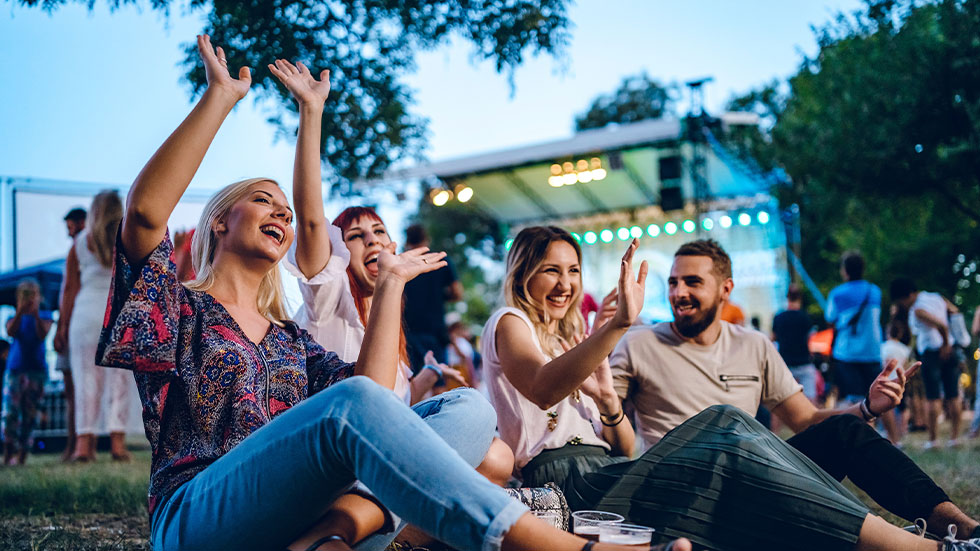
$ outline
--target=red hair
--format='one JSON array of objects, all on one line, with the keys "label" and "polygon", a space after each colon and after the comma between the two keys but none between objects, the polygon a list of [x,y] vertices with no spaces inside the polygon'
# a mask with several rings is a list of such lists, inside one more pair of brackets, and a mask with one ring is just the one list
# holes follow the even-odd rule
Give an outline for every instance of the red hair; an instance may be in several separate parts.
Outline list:
[{"label": "red hair", "polygon": [[[379,215],[370,207],[357,206],[349,207],[343,211],[333,220],[332,224],[340,229],[343,234],[356,222],[364,218],[384,224]],[[361,322],[366,328],[368,315],[367,302],[368,290],[355,278],[349,266],[347,272],[350,284],[351,293]],[[404,323],[401,323],[399,333],[399,359],[406,365],[410,365],[407,349],[407,342],[404,330]]]}]

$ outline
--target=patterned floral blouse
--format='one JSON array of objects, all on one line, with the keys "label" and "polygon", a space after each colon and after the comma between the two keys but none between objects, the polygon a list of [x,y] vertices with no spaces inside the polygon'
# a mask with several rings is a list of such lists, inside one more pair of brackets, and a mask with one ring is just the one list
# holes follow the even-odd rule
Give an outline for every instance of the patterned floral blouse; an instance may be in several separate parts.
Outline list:
[{"label": "patterned floral blouse", "polygon": [[292,321],[281,327],[273,324],[258,345],[250,341],[224,307],[208,293],[188,290],[177,281],[169,234],[140,267],[128,262],[117,241],[112,287],[97,354],[97,364],[133,370],[142,402],[142,414],[147,438],[153,447],[149,497],[149,513],[165,498],[274,417],[322,389],[353,374],[353,364],[342,362],[334,352],[327,352]]}]

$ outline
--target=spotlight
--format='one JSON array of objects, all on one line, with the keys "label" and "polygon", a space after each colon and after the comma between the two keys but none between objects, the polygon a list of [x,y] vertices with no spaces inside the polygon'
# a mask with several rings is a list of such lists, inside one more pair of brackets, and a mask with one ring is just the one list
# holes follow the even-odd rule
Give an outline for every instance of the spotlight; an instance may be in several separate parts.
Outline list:
[{"label": "spotlight", "polygon": [[748,226],[751,222],[751,216],[747,213],[742,212],[738,217],[738,221],[740,225],[744,226]]},{"label": "spotlight", "polygon": [[436,192],[436,193],[433,197],[432,201],[435,206],[444,206],[452,197],[451,192],[443,189]]},{"label": "spotlight", "polygon": [[632,226],[630,229],[630,236],[634,238],[640,238],[643,234],[643,229],[638,226]]},{"label": "spotlight", "polygon": [[464,184],[460,184],[455,187],[455,192],[457,200],[462,203],[466,203],[472,198],[474,193],[473,189],[468,186]]},{"label": "spotlight", "polygon": [[710,218],[705,218],[702,222],[702,227],[705,231],[709,231],[714,228],[714,223],[712,219]]},{"label": "spotlight", "polygon": [[676,233],[677,229],[678,229],[676,224],[672,222],[669,222],[664,225],[664,230],[668,235],[672,235]]},{"label": "spotlight", "polygon": [[550,186],[555,187],[561,187],[564,182],[563,177],[559,175],[553,175],[548,178],[548,182]]},{"label": "spotlight", "polygon": [[685,220],[682,224],[682,228],[684,232],[688,233],[692,233],[696,228],[696,224],[691,220]]},{"label": "spotlight", "polygon": [[609,229],[603,229],[600,233],[600,240],[605,243],[610,243],[613,238],[613,232]]},{"label": "spotlight", "polygon": [[598,168],[591,171],[592,173],[592,179],[597,181],[605,178],[607,174],[605,169],[601,168]]},{"label": "spotlight", "polygon": [[515,239],[507,239],[504,244],[505,250],[509,251],[513,244],[514,240]]},{"label": "spotlight", "polygon": [[657,237],[661,231],[659,226],[655,224],[650,224],[647,228],[647,234],[651,237]]},{"label": "spotlight", "polygon": [[757,216],[757,219],[759,223],[764,225],[768,223],[770,220],[770,216],[767,212],[763,211],[760,211]]},{"label": "spotlight", "polygon": [[719,225],[723,228],[729,228],[732,224],[732,220],[730,216],[726,215],[722,215],[719,219]]},{"label": "spotlight", "polygon": [[617,231],[617,237],[621,240],[625,241],[630,239],[630,232],[629,228],[624,227],[620,227]]},{"label": "spotlight", "polygon": [[571,234],[576,241],[580,243],[582,242],[582,238],[581,235],[575,232],[571,232]]},{"label": "spotlight", "polygon": [[593,180],[593,175],[591,171],[587,170],[578,173],[577,178],[578,182],[587,183]]},{"label": "spotlight", "polygon": [[584,234],[584,242],[590,245],[595,244],[598,238],[595,232],[589,231]]}]

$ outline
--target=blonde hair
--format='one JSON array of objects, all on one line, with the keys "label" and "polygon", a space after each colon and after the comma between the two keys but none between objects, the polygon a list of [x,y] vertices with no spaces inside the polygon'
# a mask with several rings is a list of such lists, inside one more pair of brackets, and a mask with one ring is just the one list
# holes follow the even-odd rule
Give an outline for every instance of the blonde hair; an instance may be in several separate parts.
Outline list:
[{"label": "blonde hair", "polygon": [[[270,182],[278,186],[277,182],[269,178],[252,178],[233,183],[218,191],[206,204],[192,239],[191,248],[192,264],[196,275],[194,279],[184,284],[189,289],[199,291],[208,291],[214,284],[215,276],[213,268],[214,257],[218,241],[218,237],[214,230],[214,226],[218,219],[225,215],[234,204],[248,194],[251,187],[259,182]],[[272,322],[280,326],[289,318],[285,303],[285,297],[278,263],[263,276],[258,289],[257,304],[258,311]]]},{"label": "blonde hair", "polygon": [[123,217],[123,206],[119,194],[114,190],[105,190],[98,193],[93,199],[87,218],[86,226],[90,239],[86,246],[91,245],[89,248],[102,266],[110,268],[113,262],[114,248],[119,225]]},{"label": "blonde hair", "polygon": [[572,246],[581,265],[581,249],[577,241],[564,229],[554,226],[535,226],[523,229],[515,238],[507,256],[506,273],[503,289],[505,303],[526,313],[534,325],[536,334],[546,352],[556,355],[563,353],[557,338],[572,342],[571,338],[584,332],[585,323],[580,307],[583,293],[581,283],[577,287],[565,316],[558,321],[556,332],[551,334],[547,328],[551,321],[545,308],[526,293],[527,285],[543,263],[550,243],[564,241]]}]

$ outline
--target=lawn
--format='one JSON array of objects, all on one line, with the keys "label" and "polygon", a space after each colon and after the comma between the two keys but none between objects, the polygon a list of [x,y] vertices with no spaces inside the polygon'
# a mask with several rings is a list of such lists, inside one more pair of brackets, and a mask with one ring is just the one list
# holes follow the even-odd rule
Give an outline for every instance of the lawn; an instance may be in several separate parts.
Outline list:
[{"label": "lawn", "polygon": [[[150,549],[146,540],[148,529],[145,501],[150,459],[148,450],[134,452],[133,462],[124,464],[112,463],[104,453],[94,465],[63,465],[52,455],[32,456],[27,467],[0,468],[0,549],[16,551],[54,549],[70,551],[143,551]],[[980,442],[974,439],[959,449],[921,450],[922,436],[916,434],[906,438],[906,452],[928,473],[940,483],[963,510],[976,518],[980,513]],[[897,525],[907,524],[877,508],[878,513]],[[872,504],[864,495],[857,492],[867,503]]]}]

